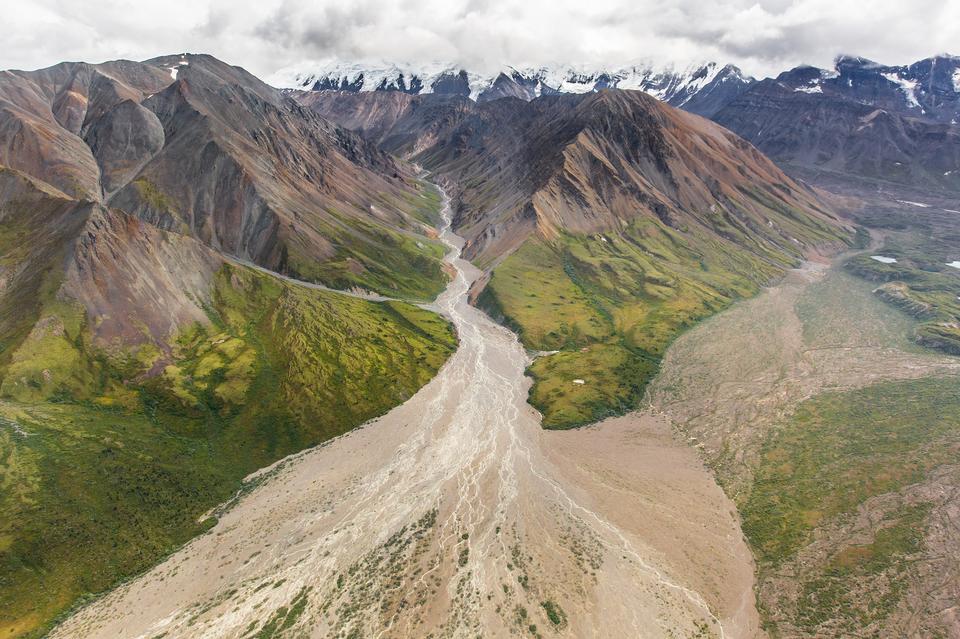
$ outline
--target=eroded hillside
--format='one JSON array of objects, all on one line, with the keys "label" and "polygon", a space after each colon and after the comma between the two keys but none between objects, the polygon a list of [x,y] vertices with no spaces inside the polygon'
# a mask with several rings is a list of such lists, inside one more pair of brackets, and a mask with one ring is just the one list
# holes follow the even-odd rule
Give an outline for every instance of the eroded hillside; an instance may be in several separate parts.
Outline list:
[{"label": "eroded hillside", "polygon": [[206,512],[238,491],[245,475],[295,451],[323,442],[401,403],[430,379],[455,348],[456,339],[447,321],[408,302],[370,299],[297,283],[248,263],[341,288],[357,288],[414,300],[430,300],[447,282],[439,262],[444,250],[431,236],[441,208],[439,195],[384,153],[293,102],[242,70],[206,56],[176,56],[144,62],[67,63],[39,71],[0,73],[0,384],[0,454],[4,469],[0,505],[0,631],[6,636],[37,636],[74,603],[139,572],[210,525]]}]

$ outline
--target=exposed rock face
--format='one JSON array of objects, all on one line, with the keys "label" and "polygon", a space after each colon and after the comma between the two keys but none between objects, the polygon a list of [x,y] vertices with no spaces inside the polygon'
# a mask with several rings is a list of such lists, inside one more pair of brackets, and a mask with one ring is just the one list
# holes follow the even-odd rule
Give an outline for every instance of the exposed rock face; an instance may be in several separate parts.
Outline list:
[{"label": "exposed rock face", "polygon": [[163,231],[147,223],[118,211],[95,207],[88,218],[83,233],[77,238],[66,274],[63,292],[83,304],[88,316],[99,319],[90,327],[99,343],[110,345],[135,345],[147,338],[163,350],[179,328],[195,322],[206,323],[207,319],[204,309],[210,302],[210,289],[214,274],[223,263],[223,258],[194,239]]},{"label": "exposed rock face", "polygon": [[177,55],[142,62],[66,63],[39,71],[0,71],[0,216],[6,225],[0,236],[0,293],[6,301],[0,323],[0,352],[7,353],[25,336],[43,304],[62,297],[83,304],[94,338],[102,345],[149,341],[163,349],[177,327],[207,319],[204,308],[211,279],[228,253],[270,268],[334,284],[397,287],[413,274],[418,278],[405,293],[418,295],[434,271],[439,289],[439,262],[423,241],[400,242],[403,235],[424,230],[424,222],[415,217],[420,199],[411,175],[373,145],[326,120],[244,71],[207,56]]},{"label": "exposed rock face", "polygon": [[[343,227],[334,210],[349,218],[367,218],[371,207],[385,198],[399,199],[410,190],[397,165],[387,156],[355,136],[326,122],[244,71],[204,56],[189,56],[185,59],[161,58],[150,63],[177,68],[177,80],[143,104],[158,116],[167,138],[163,148],[130,183],[116,193],[110,203],[168,229],[189,232],[214,247],[269,267],[301,276],[297,264],[333,258],[338,245],[360,229]],[[410,228],[415,223],[399,209],[381,205],[379,222],[395,228]]]},{"label": "exposed rock face", "polygon": [[920,61],[907,67],[888,67],[859,58],[840,57],[833,71],[802,66],[758,83],[729,102],[713,116],[716,121],[749,140],[774,159],[787,164],[925,187],[960,190],[960,127],[956,126],[960,109],[960,58],[941,56]]},{"label": "exposed rock face", "polygon": [[476,112],[477,104],[465,98],[434,95],[411,95],[398,92],[373,92],[367,93],[322,91],[318,92],[292,92],[298,102],[346,128],[360,133],[387,151],[401,155],[408,155],[422,151],[441,141],[443,137],[467,116]]},{"label": "exposed rock face", "polygon": [[192,238],[166,232],[119,211],[106,209],[101,204],[73,200],[43,184],[9,169],[0,169],[0,221],[9,232],[0,236],[0,253],[5,259],[0,271],[0,355],[7,357],[39,317],[42,306],[55,298],[81,304],[89,318],[92,337],[103,346],[130,346],[149,341],[164,350],[177,329],[194,322],[207,323],[204,306],[209,300],[209,284],[224,259]]},{"label": "exposed rock face", "polygon": [[810,87],[820,86],[825,94],[837,95],[886,110],[938,122],[955,124],[960,116],[960,56],[939,55],[904,66],[888,66],[858,57],[842,56],[837,59],[834,71],[825,73],[822,81]]},{"label": "exposed rock face", "polygon": [[86,140],[99,165],[103,191],[109,197],[116,189],[128,183],[164,146],[165,138],[163,126],[153,112],[132,100],[125,100],[108,111],[91,125],[86,136]]},{"label": "exposed rock face", "polygon": [[44,180],[68,194],[100,200],[99,170],[96,160],[83,138],[88,128],[102,116],[124,100],[140,101],[169,83],[171,77],[160,68],[135,62],[118,61],[95,65],[80,63],[65,63],[34,72],[0,71],[0,163]]},{"label": "exposed rock face", "polygon": [[381,238],[376,229],[403,231],[423,229],[404,206],[414,195],[410,176],[388,156],[355,135],[335,126],[244,71],[207,56],[166,56],[142,63],[122,61],[100,65],[64,64],[35,72],[0,73],[0,162],[50,183],[68,194],[117,207],[164,229],[195,236],[212,247],[294,275],[314,276],[302,270],[315,262],[333,259],[349,249],[375,260]]},{"label": "exposed rock face", "polygon": [[[724,236],[728,221],[755,240],[788,247],[792,242],[782,211],[793,208],[829,224],[826,214],[809,190],[791,181],[753,147],[706,120],[670,108],[639,92],[605,91],[592,96],[547,98],[530,104],[506,103],[494,113],[487,112],[476,121],[466,121],[454,133],[449,144],[428,153],[429,161],[462,173],[455,181],[468,185],[478,182],[466,178],[478,170],[486,182],[519,183],[526,196],[515,203],[508,197],[488,202],[489,184],[461,191],[461,224],[468,226],[469,250],[476,254],[497,250],[495,238],[515,237],[508,219],[527,220],[534,215],[539,232],[548,235],[559,232],[592,233],[617,228],[621,222],[639,216],[652,216],[671,227],[680,228],[693,224]],[[480,167],[463,163],[464,154],[496,158]],[[509,172],[499,169],[514,152],[524,159]],[[493,118],[492,126],[484,127],[484,116]],[[490,210],[479,218],[475,212]]]}]

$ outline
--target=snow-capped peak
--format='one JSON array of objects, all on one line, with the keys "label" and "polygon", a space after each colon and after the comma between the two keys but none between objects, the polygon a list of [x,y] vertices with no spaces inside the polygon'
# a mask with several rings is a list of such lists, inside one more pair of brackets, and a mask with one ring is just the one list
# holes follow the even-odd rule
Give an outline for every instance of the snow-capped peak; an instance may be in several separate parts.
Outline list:
[{"label": "snow-capped peak", "polygon": [[432,63],[416,65],[405,63],[391,63],[380,61],[365,63],[350,63],[334,60],[329,60],[298,65],[281,70],[268,79],[269,83],[279,88],[311,90],[334,89],[353,91],[397,90],[409,93],[431,93],[440,78],[459,78],[464,75],[470,96],[475,98],[486,85],[485,79],[479,75],[465,71],[455,65],[444,63]]},{"label": "snow-capped peak", "polygon": [[744,77],[736,67],[708,62],[679,67],[659,67],[644,61],[621,66],[558,65],[533,67],[507,66],[494,73],[478,74],[453,64],[439,63],[414,65],[379,62],[363,63],[346,63],[334,60],[300,65],[280,71],[270,79],[271,84],[280,88],[311,90],[343,90],[352,92],[390,90],[416,94],[433,93],[461,95],[476,100],[485,100],[508,96],[530,99],[543,95],[561,93],[573,94],[593,92],[606,88],[641,90],[676,106],[687,105],[703,92],[711,92],[722,84],[721,94],[729,96],[733,92],[739,92],[754,82],[752,78]]}]

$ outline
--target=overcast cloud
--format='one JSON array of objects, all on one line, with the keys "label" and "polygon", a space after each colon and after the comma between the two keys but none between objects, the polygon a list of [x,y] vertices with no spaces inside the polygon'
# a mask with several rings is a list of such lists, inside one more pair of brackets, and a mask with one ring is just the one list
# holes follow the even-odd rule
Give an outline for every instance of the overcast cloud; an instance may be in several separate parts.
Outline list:
[{"label": "overcast cloud", "polygon": [[960,0],[865,0],[683,0],[667,3],[650,0],[449,0],[176,0],[127,2],[120,0],[3,0],[5,23],[0,68],[39,68],[64,60],[100,61],[118,58],[143,59],[167,53],[206,52],[265,77],[282,68],[306,61],[336,58],[351,61],[383,60],[405,62],[451,61],[482,72],[508,65],[559,63],[617,65],[647,58],[657,63],[711,60],[736,63],[752,75],[767,75],[804,62],[827,67],[838,53],[852,53],[890,64],[903,64],[938,53],[960,53]]}]

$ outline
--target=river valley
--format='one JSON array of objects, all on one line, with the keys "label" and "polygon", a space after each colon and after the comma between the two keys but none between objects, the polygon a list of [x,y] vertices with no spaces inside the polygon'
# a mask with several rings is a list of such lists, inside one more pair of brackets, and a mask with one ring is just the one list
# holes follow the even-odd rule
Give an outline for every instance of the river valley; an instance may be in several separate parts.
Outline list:
[{"label": "river valley", "polygon": [[636,413],[572,432],[542,431],[537,413],[526,404],[528,356],[513,334],[467,303],[467,291],[480,272],[459,257],[460,239],[449,230],[449,209],[443,236],[455,277],[433,306],[455,323],[461,344],[437,377],[405,404],[349,434],[278,463],[220,519],[218,525],[150,571],[80,611],[57,629],[55,637],[255,637],[286,636],[400,637],[553,636],[588,637],[753,636],[759,627],[753,601],[751,559],[737,525],[735,510],[691,448],[677,441],[664,418],[651,412]]}]

